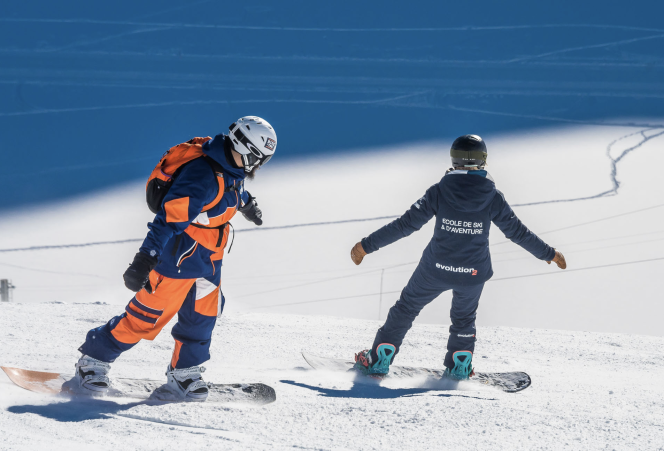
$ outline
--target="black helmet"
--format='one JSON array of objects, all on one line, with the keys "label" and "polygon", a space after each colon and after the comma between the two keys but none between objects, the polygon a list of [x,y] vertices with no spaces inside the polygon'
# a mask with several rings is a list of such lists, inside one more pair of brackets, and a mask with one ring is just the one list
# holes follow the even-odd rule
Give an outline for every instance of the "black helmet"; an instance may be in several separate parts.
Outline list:
[{"label": "black helmet", "polygon": [[479,135],[463,135],[455,140],[452,145],[450,152],[452,163],[454,168],[462,168],[468,166],[475,166],[481,170],[487,163],[487,149],[485,143]]}]

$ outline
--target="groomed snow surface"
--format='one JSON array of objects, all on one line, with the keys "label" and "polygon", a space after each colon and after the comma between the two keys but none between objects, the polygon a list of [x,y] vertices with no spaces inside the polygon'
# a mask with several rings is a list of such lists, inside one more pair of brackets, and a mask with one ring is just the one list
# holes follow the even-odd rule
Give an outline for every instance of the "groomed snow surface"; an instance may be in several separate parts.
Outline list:
[{"label": "groomed snow surface", "polygon": [[[581,126],[486,137],[490,153],[490,171],[511,205],[593,196],[612,189],[610,156],[615,159],[633,147],[617,164],[618,194],[585,200],[514,207],[520,218],[550,244],[564,252],[570,268],[565,272],[534,259],[491,228],[491,239],[495,277],[486,285],[480,305],[475,365],[479,371],[526,371],[534,378],[532,387],[516,395],[467,384],[451,392],[424,380],[385,381],[382,385],[354,383],[348,375],[316,372],[307,367],[300,350],[344,359],[367,347],[411,273],[431,234],[431,223],[412,236],[367,257],[359,268],[347,256],[353,244],[388,220],[274,230],[257,229],[239,216],[233,221],[238,231],[232,253],[223,260],[222,287],[227,300],[226,310],[215,331],[205,379],[216,382],[265,382],[277,390],[277,402],[267,406],[177,404],[158,406],[118,400],[70,401],[38,395],[19,389],[0,374],[0,449],[231,449],[581,449],[664,450],[664,342],[662,293],[664,195],[656,168],[664,166],[661,129],[626,126]],[[142,181],[59,204],[15,210],[0,217],[0,278],[11,278],[16,286],[13,303],[0,305],[0,365],[52,371],[72,371],[87,330],[122,312],[131,296],[120,279],[140,242],[11,252],[6,249],[141,238],[151,217],[144,203]],[[348,154],[344,157],[284,163],[275,158],[248,187],[263,210],[266,227],[402,214],[449,166],[447,141]],[[450,294],[444,294],[424,310],[406,339],[397,363],[442,368],[449,318]],[[143,342],[113,364],[112,376],[162,379],[173,348],[169,324],[154,342]]]},{"label": "groomed snow surface", "polygon": [[[215,381],[264,382],[276,388],[278,401],[265,407],[185,404],[155,406],[133,401],[95,400],[80,402],[48,398],[21,390],[1,376],[0,423],[1,449],[181,449],[478,449],[532,450],[537,449],[662,449],[664,442],[664,357],[661,352],[664,339],[644,336],[490,327],[479,329],[477,365],[487,371],[528,369],[534,385],[520,394],[507,394],[497,390],[470,385],[454,391],[439,390],[425,380],[384,381],[380,386],[369,383],[354,383],[349,375],[311,370],[298,353],[303,348],[345,359],[358,349],[358,343],[370,343],[378,322],[329,317],[270,314],[232,314],[224,316],[216,329],[206,378]],[[76,348],[88,328],[117,313],[116,305],[46,303],[6,306],[0,322],[2,333],[3,364],[70,371],[77,357]],[[113,364],[113,376],[162,378],[173,344],[166,332],[153,341],[143,343]],[[442,366],[447,329],[436,325],[418,325],[409,336],[399,360],[401,364]]]}]

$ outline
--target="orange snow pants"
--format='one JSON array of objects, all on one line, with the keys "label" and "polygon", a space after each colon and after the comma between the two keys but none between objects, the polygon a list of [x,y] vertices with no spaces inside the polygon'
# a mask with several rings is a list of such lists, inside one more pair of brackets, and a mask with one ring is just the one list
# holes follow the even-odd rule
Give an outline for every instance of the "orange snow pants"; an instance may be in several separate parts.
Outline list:
[{"label": "orange snow pants", "polygon": [[122,315],[114,317],[105,325],[89,331],[86,341],[80,348],[81,353],[106,362],[112,362],[123,352],[133,347],[142,339],[153,340],[167,323],[178,313],[178,320],[171,332],[175,340],[175,347],[171,361],[172,368],[185,368],[199,365],[210,358],[209,351],[212,332],[217,318],[221,313],[225,302],[219,286],[220,280],[209,280],[204,278],[192,279],[171,279],[152,270],[149,277],[153,291],[141,290],[131,300]]}]

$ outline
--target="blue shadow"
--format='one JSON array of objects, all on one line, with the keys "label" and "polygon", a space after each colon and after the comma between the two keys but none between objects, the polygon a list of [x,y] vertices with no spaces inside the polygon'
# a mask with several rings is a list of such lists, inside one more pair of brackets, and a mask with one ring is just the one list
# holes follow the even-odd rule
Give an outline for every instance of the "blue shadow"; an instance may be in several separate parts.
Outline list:
[{"label": "blue shadow", "polygon": [[83,400],[71,399],[64,402],[58,402],[42,405],[27,405],[11,406],[6,410],[12,413],[21,414],[32,413],[42,417],[62,422],[78,422],[97,419],[106,419],[110,415],[124,411],[140,405],[154,405],[159,404],[152,401],[143,401],[124,404],[120,404],[109,400],[101,399],[87,399]]},{"label": "blue shadow", "polygon": [[[426,393],[432,391],[440,391],[440,388],[390,388],[384,387],[376,383],[354,383],[349,390],[332,389],[314,386],[289,380],[280,380],[281,383],[287,384],[315,391],[325,397],[338,398],[386,399],[392,399],[404,397],[410,397]],[[452,394],[440,393],[434,396],[443,397],[460,397],[484,400],[496,400],[492,399],[460,394]]]},{"label": "blue shadow", "polygon": [[[442,2],[438,1],[365,3],[349,2],[256,1],[229,7],[226,2],[158,0],[89,3],[9,0],[0,13],[0,125],[2,139],[0,165],[0,210],[60,199],[104,189],[130,180],[144,180],[165,150],[192,137],[218,134],[240,116],[254,114],[267,118],[279,135],[278,159],[284,161],[431,140],[446,150],[454,137],[467,133],[490,135],[560,125],[599,124],[625,117],[661,117],[664,106],[664,50],[661,21],[664,2],[634,0],[627,7],[619,2],[561,0],[556,2],[506,1]],[[629,119],[621,122],[662,127],[661,122]]]}]

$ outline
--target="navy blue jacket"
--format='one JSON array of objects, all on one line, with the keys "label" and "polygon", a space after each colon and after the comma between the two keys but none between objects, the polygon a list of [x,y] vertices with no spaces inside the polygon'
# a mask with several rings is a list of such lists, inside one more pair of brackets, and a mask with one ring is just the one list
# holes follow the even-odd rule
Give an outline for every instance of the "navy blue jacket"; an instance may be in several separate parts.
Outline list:
[{"label": "navy blue jacket", "polygon": [[493,274],[489,249],[489,230],[492,222],[496,224],[508,239],[519,245],[539,259],[552,261],[556,251],[545,243],[525,226],[517,217],[486,171],[453,170],[447,173],[440,182],[430,187],[422,198],[415,202],[405,214],[362,240],[361,245],[367,253],[371,253],[417,231],[435,215],[436,221],[434,235],[423,253],[420,265],[439,280],[454,285],[473,285],[486,282]]},{"label": "navy blue jacket", "polygon": [[[235,186],[240,188],[224,194],[220,201],[211,209],[202,214],[203,207],[215,199],[219,190],[218,182],[209,164],[202,159],[197,159],[184,166],[162,202],[164,206],[149,225],[149,231],[140,249],[141,252],[158,257],[159,263],[155,269],[158,273],[167,277],[180,279],[218,276],[224,249],[228,238],[228,229],[225,230],[223,240],[216,246],[212,246],[200,240],[199,236],[201,229],[194,228],[191,224],[207,225],[216,221],[221,223],[229,221],[241,206],[248,201],[248,195],[244,188],[245,173],[243,168],[236,168],[227,159],[224,149],[225,134],[220,134],[203,144],[202,149],[204,153],[215,160],[223,169],[223,181],[226,187]],[[169,215],[168,202],[187,200],[179,203],[184,206],[178,215]]]}]

